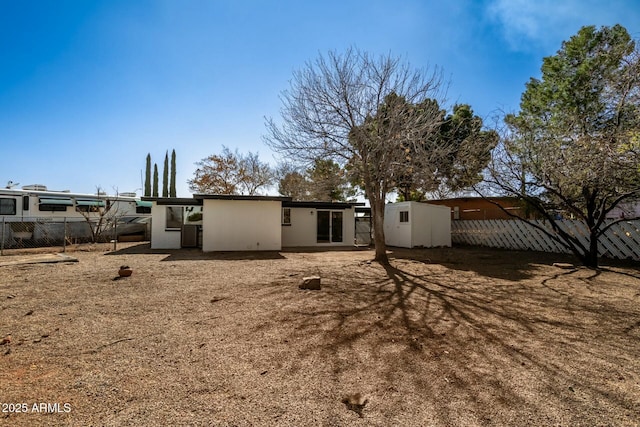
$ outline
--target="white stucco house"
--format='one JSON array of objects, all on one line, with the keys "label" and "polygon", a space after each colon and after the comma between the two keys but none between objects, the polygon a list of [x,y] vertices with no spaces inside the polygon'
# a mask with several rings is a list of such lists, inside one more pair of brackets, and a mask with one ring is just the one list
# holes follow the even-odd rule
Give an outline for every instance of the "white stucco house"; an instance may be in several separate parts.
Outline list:
[{"label": "white stucco house", "polygon": [[393,203],[385,205],[384,229],[385,235],[385,243],[390,246],[409,248],[420,247],[451,247],[451,216],[450,207],[411,201],[407,202]]},{"label": "white stucco house", "polygon": [[200,247],[204,252],[221,251],[275,251],[290,247],[353,246],[355,241],[355,207],[358,203],[306,202],[294,201],[287,197],[226,195],[204,195],[198,194],[190,198],[143,198],[151,203],[151,249],[177,249],[185,247]]},{"label": "white stucco house", "polygon": [[282,205],[282,247],[336,246],[351,246],[355,244],[355,209],[356,203],[316,202],[285,201]]}]

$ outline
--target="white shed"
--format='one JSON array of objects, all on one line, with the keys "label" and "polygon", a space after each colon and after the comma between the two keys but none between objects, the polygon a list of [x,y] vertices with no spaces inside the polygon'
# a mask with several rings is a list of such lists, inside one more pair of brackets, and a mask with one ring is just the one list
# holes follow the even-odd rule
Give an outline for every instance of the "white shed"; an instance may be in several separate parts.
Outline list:
[{"label": "white shed", "polygon": [[418,202],[401,202],[386,205],[384,223],[385,243],[390,246],[410,248],[419,247],[451,247],[451,219],[450,208],[446,206],[441,206]]}]

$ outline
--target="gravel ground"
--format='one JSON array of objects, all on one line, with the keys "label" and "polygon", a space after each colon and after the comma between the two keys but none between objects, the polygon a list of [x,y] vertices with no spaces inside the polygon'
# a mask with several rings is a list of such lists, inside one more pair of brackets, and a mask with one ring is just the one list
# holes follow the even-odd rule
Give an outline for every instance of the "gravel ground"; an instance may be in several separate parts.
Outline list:
[{"label": "gravel ground", "polygon": [[[637,264],[606,266],[599,270],[553,267],[554,261],[572,262],[560,255],[467,248],[390,251],[391,266],[385,268],[371,261],[372,250],[202,254],[197,251],[150,251],[147,245],[129,244],[112,253],[100,248],[70,252],[79,262],[0,265],[0,426],[77,425],[364,426],[631,426],[640,425],[640,272]],[[322,279],[321,291],[297,289],[304,276],[318,274]],[[120,264],[133,267],[132,277],[117,279]]]}]

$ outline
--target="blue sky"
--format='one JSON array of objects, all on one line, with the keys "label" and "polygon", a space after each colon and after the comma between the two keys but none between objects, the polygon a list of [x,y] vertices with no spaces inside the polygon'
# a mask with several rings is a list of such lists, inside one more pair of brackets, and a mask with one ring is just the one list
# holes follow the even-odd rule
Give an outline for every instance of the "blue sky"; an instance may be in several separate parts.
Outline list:
[{"label": "blue sky", "polygon": [[98,185],[109,192],[139,191],[147,152],[162,170],[165,152],[176,149],[178,196],[190,197],[187,182],[193,175],[196,161],[221,150],[222,145],[244,152],[259,152],[262,159],[275,164],[273,153],[262,142],[265,115],[279,120],[280,92],[288,87],[293,71],[330,50],[341,51],[352,45],[372,53],[400,55],[416,68],[441,67],[449,82],[448,101],[466,103],[488,121],[499,111],[516,111],[527,79],[538,76],[542,58],[553,54],[582,26],[623,24],[635,39],[640,38],[640,3],[636,0],[486,0],[482,1],[378,0],[271,1],[225,0],[59,0],[25,1],[0,0],[0,186],[11,180],[22,185],[39,183],[51,189],[93,193]]}]

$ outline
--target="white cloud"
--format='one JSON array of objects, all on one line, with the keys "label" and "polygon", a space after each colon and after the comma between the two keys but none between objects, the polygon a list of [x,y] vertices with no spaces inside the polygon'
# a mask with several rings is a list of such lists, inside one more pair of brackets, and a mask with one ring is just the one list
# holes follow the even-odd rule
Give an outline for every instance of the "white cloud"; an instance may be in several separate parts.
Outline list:
[{"label": "white cloud", "polygon": [[513,50],[528,51],[534,48],[552,49],[557,50],[560,46],[560,42],[567,39],[585,25],[612,25],[621,22],[633,35],[640,31],[637,25],[640,6],[635,0],[612,0],[605,2],[598,0],[489,0],[486,7],[486,12],[489,18],[498,23],[501,28],[504,37]]}]

